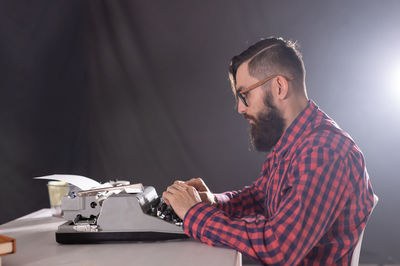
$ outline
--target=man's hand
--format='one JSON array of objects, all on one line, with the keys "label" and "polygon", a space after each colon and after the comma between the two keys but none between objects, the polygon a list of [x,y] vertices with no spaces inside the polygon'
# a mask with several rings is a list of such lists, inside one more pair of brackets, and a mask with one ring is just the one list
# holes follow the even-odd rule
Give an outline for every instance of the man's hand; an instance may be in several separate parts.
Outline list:
[{"label": "man's hand", "polygon": [[198,192],[193,186],[188,185],[183,182],[178,182],[176,181],[173,185],[169,186],[163,194],[163,198],[168,205],[171,205],[177,215],[183,220],[185,215],[189,209],[197,203],[202,201]]},{"label": "man's hand", "polygon": [[[217,204],[216,198],[215,196],[209,189],[206,185],[204,181],[200,178],[193,178],[189,180],[184,183],[190,186],[193,186],[198,191],[201,198],[202,202],[210,204],[214,206],[214,208]],[[180,181],[175,181],[178,182],[182,182]]]}]

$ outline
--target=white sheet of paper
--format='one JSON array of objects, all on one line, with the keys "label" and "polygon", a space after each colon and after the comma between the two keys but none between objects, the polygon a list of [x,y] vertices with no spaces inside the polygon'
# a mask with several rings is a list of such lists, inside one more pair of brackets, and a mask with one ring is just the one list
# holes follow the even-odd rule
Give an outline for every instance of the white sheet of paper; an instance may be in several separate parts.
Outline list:
[{"label": "white sheet of paper", "polygon": [[56,180],[60,181],[67,182],[83,190],[87,190],[101,185],[100,183],[90,178],[82,176],[76,175],[56,174],[52,174],[54,175],[50,175],[39,177],[35,177],[34,179]]}]

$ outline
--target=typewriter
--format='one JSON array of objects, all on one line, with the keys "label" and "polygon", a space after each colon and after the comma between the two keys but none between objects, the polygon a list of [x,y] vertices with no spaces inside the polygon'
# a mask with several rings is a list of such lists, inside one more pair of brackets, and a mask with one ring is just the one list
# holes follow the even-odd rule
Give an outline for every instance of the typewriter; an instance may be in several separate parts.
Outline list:
[{"label": "typewriter", "polygon": [[63,217],[68,221],[59,226],[56,235],[56,242],[63,244],[73,244],[96,243],[131,241],[151,241],[177,239],[183,239],[188,238],[182,228],[182,221],[175,213],[171,207],[167,205],[157,193],[154,187],[148,186],[145,187],[140,184],[130,184],[115,182],[110,182],[107,186],[88,190],[72,189],[67,196],[62,198],[61,208],[63,212]]}]

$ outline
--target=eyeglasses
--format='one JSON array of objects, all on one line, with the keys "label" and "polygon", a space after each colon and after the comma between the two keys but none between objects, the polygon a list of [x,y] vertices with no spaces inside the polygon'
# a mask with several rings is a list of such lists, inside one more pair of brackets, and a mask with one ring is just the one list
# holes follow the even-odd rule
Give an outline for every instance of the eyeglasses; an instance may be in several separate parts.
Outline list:
[{"label": "eyeglasses", "polygon": [[[254,89],[264,84],[269,81],[278,76],[282,76],[283,75],[274,75],[272,76],[271,76],[259,81],[256,83],[244,89],[240,89],[236,91],[236,98],[239,98],[243,103],[247,108],[248,106],[246,99],[246,95],[243,95]],[[293,79],[283,76],[284,78],[290,81]]]}]

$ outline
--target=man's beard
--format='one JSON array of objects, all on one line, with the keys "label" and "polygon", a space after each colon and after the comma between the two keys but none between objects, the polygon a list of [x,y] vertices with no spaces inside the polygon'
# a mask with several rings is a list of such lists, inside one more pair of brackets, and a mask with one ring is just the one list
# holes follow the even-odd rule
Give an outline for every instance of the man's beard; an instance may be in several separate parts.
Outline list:
[{"label": "man's beard", "polygon": [[275,145],[283,134],[284,126],[284,120],[281,115],[279,111],[276,107],[272,102],[272,95],[267,92],[264,102],[266,109],[265,111],[261,112],[258,118],[252,117],[245,114],[245,118],[253,120],[254,124],[251,124],[250,130],[250,134],[251,142],[254,147],[257,151],[266,152],[270,152]]}]

